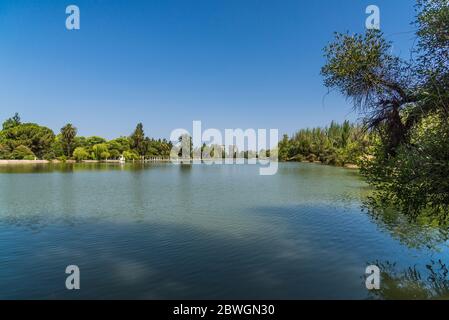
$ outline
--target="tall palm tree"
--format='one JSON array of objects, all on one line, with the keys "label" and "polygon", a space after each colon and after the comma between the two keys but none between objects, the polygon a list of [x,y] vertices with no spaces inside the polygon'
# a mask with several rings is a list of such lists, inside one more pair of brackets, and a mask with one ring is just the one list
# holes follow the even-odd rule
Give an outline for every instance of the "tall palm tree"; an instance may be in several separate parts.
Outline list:
[{"label": "tall palm tree", "polygon": [[71,157],[74,145],[76,134],[77,136],[77,130],[72,124],[68,124],[61,128],[61,131],[62,141],[64,148],[65,154],[67,157]]}]

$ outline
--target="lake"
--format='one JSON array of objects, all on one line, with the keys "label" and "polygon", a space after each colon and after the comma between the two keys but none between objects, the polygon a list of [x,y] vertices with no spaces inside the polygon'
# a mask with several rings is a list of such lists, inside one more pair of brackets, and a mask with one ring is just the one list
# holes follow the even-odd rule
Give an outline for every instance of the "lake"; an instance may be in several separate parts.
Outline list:
[{"label": "lake", "polygon": [[[375,218],[361,207],[370,190],[358,175],[357,171],[314,164],[281,163],[277,175],[260,177],[258,165],[88,164],[0,166],[0,299],[80,299],[303,299],[341,299],[442,297],[438,284],[445,283],[445,262],[449,256],[446,230],[414,224],[393,213]],[[374,294],[365,288],[365,268],[373,263],[382,267],[382,289]],[[67,265],[78,265],[81,273],[81,290],[68,291],[65,287]]]}]

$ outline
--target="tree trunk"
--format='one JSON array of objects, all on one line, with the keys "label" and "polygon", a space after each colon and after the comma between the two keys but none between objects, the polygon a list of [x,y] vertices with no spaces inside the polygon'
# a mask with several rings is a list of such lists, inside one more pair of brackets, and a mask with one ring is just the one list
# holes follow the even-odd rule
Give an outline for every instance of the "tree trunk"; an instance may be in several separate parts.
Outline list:
[{"label": "tree trunk", "polygon": [[405,130],[404,125],[400,116],[399,110],[396,106],[392,111],[388,119],[387,126],[387,135],[388,140],[386,145],[387,149],[386,151],[388,155],[395,156],[398,148],[403,142],[405,137]]}]

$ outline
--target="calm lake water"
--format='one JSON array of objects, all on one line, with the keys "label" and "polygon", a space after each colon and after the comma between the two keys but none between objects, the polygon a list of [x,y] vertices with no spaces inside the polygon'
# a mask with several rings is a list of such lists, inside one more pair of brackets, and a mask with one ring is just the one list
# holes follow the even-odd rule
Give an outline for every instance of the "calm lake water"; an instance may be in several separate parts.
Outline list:
[{"label": "calm lake water", "polygon": [[[143,165],[78,164],[74,165],[0,166],[0,299],[63,298],[74,299],[81,298],[194,299],[198,298],[269,299],[308,299],[445,297],[438,285],[447,285],[444,262],[449,258],[447,235],[444,230],[414,225],[393,213],[376,219],[362,209],[362,201],[370,191],[355,171],[312,164],[281,164],[277,176],[259,176],[258,166],[228,166],[153,164]],[[366,266],[372,264],[382,265],[382,290],[375,294],[366,291],[364,274]],[[81,269],[81,291],[68,291],[65,287],[65,267],[76,264]]]}]

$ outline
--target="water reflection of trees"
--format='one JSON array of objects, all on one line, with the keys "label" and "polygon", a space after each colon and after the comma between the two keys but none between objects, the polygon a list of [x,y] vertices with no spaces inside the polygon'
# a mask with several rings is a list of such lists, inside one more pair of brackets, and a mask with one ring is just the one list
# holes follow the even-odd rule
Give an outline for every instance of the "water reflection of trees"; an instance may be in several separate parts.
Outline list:
[{"label": "water reflection of trees", "polygon": [[381,229],[388,232],[391,236],[410,248],[415,248],[417,249],[426,248],[434,250],[439,250],[443,246],[447,246],[449,238],[449,229],[447,223],[430,219],[424,214],[418,217],[410,217],[389,206],[383,206],[375,202],[370,198],[363,203],[363,209]]},{"label": "water reflection of trees", "polygon": [[136,162],[134,163],[128,163],[124,164],[114,163],[68,163],[46,164],[34,164],[0,165],[0,174],[26,174],[33,173],[37,174],[42,173],[53,173],[51,172],[67,173],[89,171],[123,171],[121,170],[130,171],[138,171],[155,167],[168,165],[163,163],[148,163]]},{"label": "water reflection of trees", "polygon": [[384,262],[377,262],[373,264],[378,266],[381,270],[381,283],[380,290],[370,291],[370,298],[392,300],[430,300],[449,299],[449,288],[448,269],[445,263],[440,260],[436,261],[430,261],[423,270],[419,270],[417,266],[412,266],[405,269],[399,268],[396,264],[388,261]]}]

